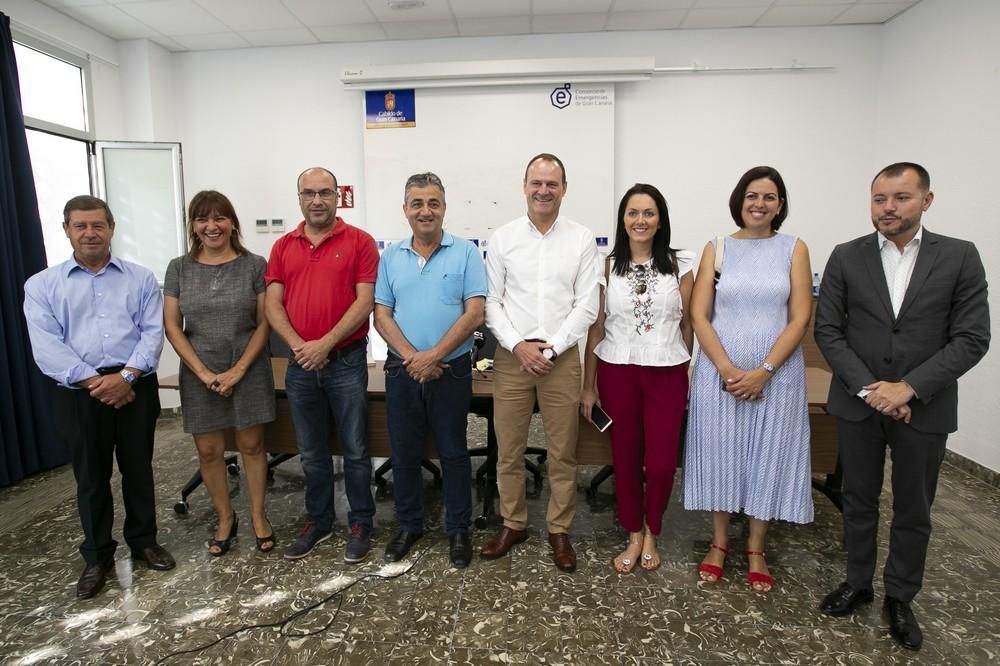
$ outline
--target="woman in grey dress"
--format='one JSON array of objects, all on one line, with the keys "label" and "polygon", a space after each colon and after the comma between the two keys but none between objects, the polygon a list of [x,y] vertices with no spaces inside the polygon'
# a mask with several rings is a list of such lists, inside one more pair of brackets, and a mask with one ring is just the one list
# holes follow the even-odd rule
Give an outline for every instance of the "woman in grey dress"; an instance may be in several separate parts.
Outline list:
[{"label": "woman in grey dress", "polygon": [[263,444],[263,424],[275,419],[275,398],[272,372],[266,348],[270,331],[264,314],[265,259],[246,250],[242,245],[238,218],[229,199],[217,191],[201,191],[190,200],[188,216],[189,253],[172,260],[166,272],[164,290],[165,334],[181,359],[180,384],[184,430],[193,435],[198,452],[202,478],[219,517],[213,539],[209,541],[209,554],[219,557],[228,551],[238,528],[238,520],[231,505],[224,461],[225,431],[232,428],[246,474],[252,526],[259,551],[270,551],[276,543],[265,509],[267,462]]},{"label": "woman in grey dress", "polygon": [[[701,348],[692,376],[684,471],[685,507],[713,512],[713,541],[698,571],[707,584],[720,580],[729,545],[728,528],[731,513],[745,513],[750,520],[746,552],[749,564],[748,583],[755,592],[768,592],[774,584],[765,560],[765,539],[770,519],[806,523],[812,520],[808,409],[803,358],[800,347],[811,313],[811,276],[808,251],[803,241],[778,232],[788,212],[788,195],[781,175],[772,167],[756,167],[746,172],[731,193],[730,212],[739,229],[717,248],[714,241],[705,247],[691,299],[691,321]],[[722,260],[717,279],[713,279],[718,251]]]}]

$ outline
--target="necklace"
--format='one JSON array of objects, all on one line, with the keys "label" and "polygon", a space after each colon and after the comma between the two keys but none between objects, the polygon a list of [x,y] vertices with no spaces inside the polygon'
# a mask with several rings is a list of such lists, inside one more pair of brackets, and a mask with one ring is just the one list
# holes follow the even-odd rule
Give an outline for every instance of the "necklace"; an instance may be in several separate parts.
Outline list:
[{"label": "necklace", "polygon": [[205,262],[201,256],[198,263],[210,268],[212,277],[209,287],[210,291],[217,291],[220,287],[227,268],[238,255],[231,257],[226,257],[221,261],[216,262],[214,257],[212,262]]}]

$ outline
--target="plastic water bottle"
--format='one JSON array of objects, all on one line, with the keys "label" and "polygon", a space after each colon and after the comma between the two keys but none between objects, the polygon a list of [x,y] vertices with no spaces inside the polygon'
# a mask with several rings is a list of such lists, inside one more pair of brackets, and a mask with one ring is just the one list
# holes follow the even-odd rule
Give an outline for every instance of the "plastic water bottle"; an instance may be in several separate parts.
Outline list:
[{"label": "plastic water bottle", "polygon": [[814,272],[812,278],[812,294],[814,298],[817,298],[819,294],[821,278],[819,273]]}]

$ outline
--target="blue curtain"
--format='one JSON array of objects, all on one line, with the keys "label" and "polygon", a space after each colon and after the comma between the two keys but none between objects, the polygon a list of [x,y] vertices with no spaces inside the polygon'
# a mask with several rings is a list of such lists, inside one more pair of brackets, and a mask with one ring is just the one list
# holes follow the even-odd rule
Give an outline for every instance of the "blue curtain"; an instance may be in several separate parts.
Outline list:
[{"label": "blue curtain", "polygon": [[52,383],[40,373],[33,361],[22,309],[24,281],[31,275],[45,268],[46,260],[33,177],[27,145],[9,17],[0,12],[0,159],[0,487],[12,484],[30,474],[69,462],[69,455],[54,428],[51,406]]}]

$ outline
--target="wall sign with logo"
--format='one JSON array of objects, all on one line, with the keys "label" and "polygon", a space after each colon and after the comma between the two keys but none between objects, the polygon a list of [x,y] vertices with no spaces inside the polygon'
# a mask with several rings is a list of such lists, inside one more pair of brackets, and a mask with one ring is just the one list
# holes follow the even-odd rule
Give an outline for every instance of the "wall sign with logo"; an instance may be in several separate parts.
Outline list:
[{"label": "wall sign with logo", "polygon": [[415,89],[399,89],[401,90],[377,91],[366,91],[365,96],[366,120],[366,129],[372,129],[411,127],[416,127],[415,112]]},{"label": "wall sign with logo", "polygon": [[584,84],[584,87],[579,87],[574,88],[572,84],[567,83],[553,89],[549,95],[550,102],[553,107],[560,110],[572,107],[580,108],[584,107],[613,106],[613,92],[608,86]]}]

